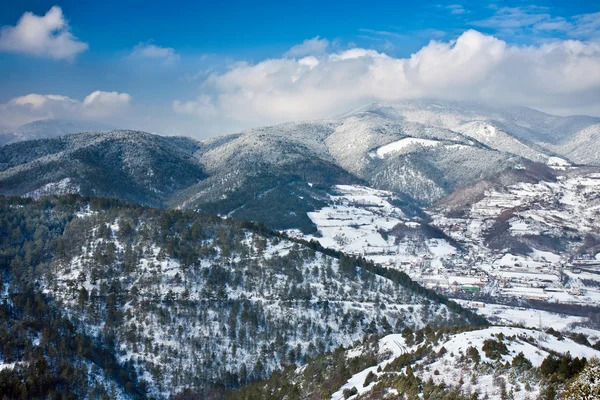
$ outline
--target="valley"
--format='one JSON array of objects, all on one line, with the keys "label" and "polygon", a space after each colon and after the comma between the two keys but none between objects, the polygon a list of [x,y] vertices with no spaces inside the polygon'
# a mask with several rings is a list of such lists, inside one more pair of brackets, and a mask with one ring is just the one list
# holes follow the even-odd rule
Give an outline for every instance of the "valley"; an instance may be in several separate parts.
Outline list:
[{"label": "valley", "polygon": [[[112,130],[69,134],[35,140],[23,140],[0,147],[0,211],[3,246],[0,281],[0,335],[9,344],[0,346],[0,388],[22,398],[24,376],[37,376],[47,392],[66,392],[73,398],[241,399],[286,398],[369,399],[406,395],[431,399],[504,398],[529,399],[565,391],[575,375],[595,366],[586,360],[597,356],[600,339],[600,165],[590,152],[573,153],[555,131],[563,129],[573,142],[595,138],[598,119],[549,116],[530,109],[493,108],[477,103],[420,101],[375,103],[331,119],[280,124],[201,141],[125,130]],[[65,375],[73,379],[54,380],[49,377]],[[53,316],[46,320],[36,309]]]},{"label": "valley", "polygon": [[502,1],[157,1],[112,1],[0,1],[0,400],[600,400],[600,1]]},{"label": "valley", "polygon": [[[367,258],[385,266],[401,270],[423,285],[452,297],[471,299],[463,304],[476,308],[485,307],[486,303],[516,304],[521,300],[565,305],[600,306],[600,248],[598,242],[600,199],[600,175],[593,169],[568,168],[557,170],[556,180],[533,183],[524,182],[484,191],[479,199],[471,204],[462,204],[460,209],[450,199],[433,207],[420,216],[409,216],[398,206],[393,193],[359,186],[336,186],[330,198],[330,205],[308,214],[317,227],[317,233],[308,236],[291,231],[291,235],[319,241],[322,245]],[[538,326],[536,319],[527,321],[528,326]],[[518,323],[524,319],[516,318],[512,322]]]}]

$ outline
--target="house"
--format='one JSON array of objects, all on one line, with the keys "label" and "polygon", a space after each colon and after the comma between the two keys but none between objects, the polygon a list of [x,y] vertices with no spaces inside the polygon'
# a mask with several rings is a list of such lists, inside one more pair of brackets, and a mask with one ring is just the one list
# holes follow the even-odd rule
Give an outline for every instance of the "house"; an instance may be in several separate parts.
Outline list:
[{"label": "house", "polygon": [[526,295],[526,299],[527,298],[531,300],[535,300],[546,301],[549,299],[549,296],[546,294],[537,293],[534,293]]}]

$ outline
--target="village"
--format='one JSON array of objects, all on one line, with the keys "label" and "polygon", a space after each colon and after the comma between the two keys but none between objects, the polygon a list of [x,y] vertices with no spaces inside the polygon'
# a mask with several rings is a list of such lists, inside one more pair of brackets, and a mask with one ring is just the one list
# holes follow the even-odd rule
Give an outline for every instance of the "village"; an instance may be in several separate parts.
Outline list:
[{"label": "village", "polygon": [[[507,232],[513,239],[529,233],[555,235],[560,228],[555,221],[566,227],[575,227],[578,222],[574,216],[580,211],[568,207],[568,196],[583,195],[579,188],[584,182],[588,191],[600,187],[596,179],[577,178],[574,182],[564,181],[559,188],[547,185],[519,185],[505,193],[490,193],[478,205],[476,214],[466,218],[453,218],[443,214],[432,214],[433,226],[406,217],[401,210],[388,201],[392,195],[388,192],[359,186],[339,186],[331,204],[308,215],[318,227],[318,235],[305,237],[317,240],[327,247],[339,249],[353,255],[366,257],[386,267],[401,270],[425,287],[453,297],[479,299],[484,298],[507,302],[517,299],[544,302],[589,305],[600,305],[600,255],[581,254],[572,256],[534,249],[528,253],[498,250],[486,245],[483,236],[492,226],[499,212],[510,207],[522,206],[529,201],[537,206],[516,213],[507,220]],[[540,209],[542,197],[559,201],[561,205]],[[517,195],[519,191],[520,202],[516,203]]]},{"label": "village", "polygon": [[[507,254],[475,256],[459,253],[455,253],[443,259],[437,259],[430,255],[425,255],[416,259],[393,259],[381,262],[384,266],[402,270],[425,287],[446,294],[451,297],[469,295],[474,299],[481,297],[492,297],[499,300],[521,299],[548,302],[579,304],[600,304],[600,260],[587,258],[583,258],[554,262],[542,262],[531,258]],[[367,258],[380,258],[382,254],[366,253]]]}]

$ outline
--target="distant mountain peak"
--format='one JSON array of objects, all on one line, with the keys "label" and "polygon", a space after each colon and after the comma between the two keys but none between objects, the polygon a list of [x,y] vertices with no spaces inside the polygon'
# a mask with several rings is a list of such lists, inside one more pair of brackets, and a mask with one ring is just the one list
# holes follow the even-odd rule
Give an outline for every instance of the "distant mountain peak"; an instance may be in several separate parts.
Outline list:
[{"label": "distant mountain peak", "polygon": [[95,122],[63,119],[43,119],[28,123],[12,130],[9,130],[4,133],[0,134],[0,146],[21,141],[41,139],[52,138],[62,136],[67,134],[83,132],[109,130],[115,128],[107,124]]}]

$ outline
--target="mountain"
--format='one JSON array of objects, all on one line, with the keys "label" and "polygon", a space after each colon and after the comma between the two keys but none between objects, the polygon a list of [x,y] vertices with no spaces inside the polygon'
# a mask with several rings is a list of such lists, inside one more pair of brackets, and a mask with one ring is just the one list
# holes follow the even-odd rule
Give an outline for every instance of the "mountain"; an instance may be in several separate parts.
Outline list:
[{"label": "mountain", "polygon": [[[498,172],[519,164],[519,157],[512,154],[498,152],[470,138],[449,130],[400,121],[394,121],[371,112],[358,112],[345,117],[331,120],[300,123],[291,123],[247,131],[226,139],[219,139],[216,146],[210,141],[206,152],[201,150],[196,154],[208,171],[215,171],[215,175],[238,176],[254,176],[264,171],[275,172],[279,169],[297,170],[307,164],[304,160],[318,160],[320,170],[340,169],[356,178],[353,183],[362,182],[379,189],[391,190],[409,197],[422,204],[428,204],[443,197],[458,187],[476,179],[492,176]],[[202,193],[197,204],[203,203],[206,196],[203,186],[197,190]],[[313,183],[321,183],[322,179],[317,182],[311,182],[312,174],[308,171],[304,180]],[[457,164],[464,165],[460,170],[453,167]]]},{"label": "mountain", "polygon": [[238,134],[204,141],[194,154],[208,175],[206,179],[178,194],[171,203],[172,207],[194,209],[262,222],[276,229],[299,228],[309,232],[314,228],[305,213],[320,206],[321,191],[335,184],[356,183],[363,181],[339,165],[323,146],[323,140],[332,132],[329,123],[292,123],[271,127],[255,129]]},{"label": "mountain", "polygon": [[[294,175],[295,197],[301,196],[308,183],[327,184],[364,184],[377,189],[388,190],[420,206],[427,206],[474,182],[493,178],[507,171],[524,168],[537,168],[535,163],[561,167],[575,163],[596,164],[596,153],[584,156],[569,149],[596,148],[582,145],[596,128],[597,117],[555,117],[525,108],[496,108],[476,103],[424,101],[373,104],[332,119],[285,124],[246,131],[242,133],[203,142],[205,146],[195,154],[212,178],[185,192],[188,199],[178,199],[176,206],[206,209],[224,214],[242,215],[244,209],[264,208],[267,203],[260,200],[259,194],[273,190],[289,192],[281,181],[267,180],[264,176]],[[322,178],[332,174],[337,178],[326,180]],[[532,129],[539,122],[541,127],[537,132]],[[342,179],[343,172],[350,175]]]},{"label": "mountain", "polygon": [[[593,117],[555,117],[525,108],[496,108],[476,103],[427,101],[414,101],[372,104],[333,119],[284,124],[248,130],[237,134],[200,141],[191,139],[160,137],[134,131],[106,131],[52,139],[48,142],[29,141],[0,147],[0,193],[39,196],[43,194],[74,192],[90,195],[110,196],[157,206],[192,209],[262,222],[276,229],[301,229],[304,233],[314,232],[316,227],[306,214],[326,206],[331,187],[342,184],[363,185],[392,192],[405,203],[418,207],[426,207],[476,182],[481,182],[511,171],[541,168],[545,165],[561,168],[584,161],[594,165],[594,155],[584,156],[581,149],[595,146],[581,146],[580,140],[589,140],[596,126]],[[166,159],[171,167],[160,169]],[[135,144],[133,137],[144,138]],[[532,129],[539,123],[539,130]]]},{"label": "mountain", "polygon": [[512,107],[493,106],[479,102],[469,102],[425,100],[376,103],[363,107],[360,111],[378,113],[390,119],[414,122],[426,125],[445,128],[464,134],[488,145],[497,150],[510,152],[537,161],[544,158],[544,152],[548,156],[560,156],[573,163],[591,165],[600,165],[600,156],[596,150],[600,142],[600,117],[574,116],[562,117],[551,115],[525,107]]},{"label": "mountain", "polygon": [[[40,386],[13,384],[14,375],[34,377],[40,385],[44,376],[75,376],[72,380],[45,381],[46,389],[71,394],[79,398],[97,398],[111,390],[123,398],[171,398],[186,390],[203,393],[218,392],[265,377],[287,365],[301,365],[318,354],[357,342],[365,337],[402,329],[461,324],[485,324],[486,320],[411,281],[407,276],[311,243],[295,240],[255,224],[186,211],[158,210],[115,200],[70,195],[37,201],[21,198],[0,198],[2,268],[0,337],[9,338],[14,331],[17,338],[0,342],[0,386],[4,395],[15,397],[38,390]],[[62,344],[56,334],[70,335],[70,341]],[[41,367],[31,362],[38,359]]]},{"label": "mountain", "polygon": [[112,129],[109,125],[86,121],[82,121],[49,119],[34,121],[17,128],[0,133],[0,146],[21,141],[60,137],[67,134],[92,131],[107,130]]},{"label": "mountain", "polygon": [[198,148],[197,142],[191,139],[167,137],[132,131],[105,131],[89,133],[74,134],[52,139],[46,139],[16,143],[0,148],[0,191],[7,195],[24,195],[36,198],[48,194],[78,193],[97,196],[114,197],[145,204],[159,206],[164,204],[172,194],[194,184],[206,176],[201,166],[193,156],[193,152]]},{"label": "mountain", "polygon": [[[317,229],[310,232],[288,231],[299,238],[316,241],[329,248],[362,256],[378,264],[403,271],[425,286],[452,297],[484,304],[482,312],[490,318],[519,323],[532,318],[518,312],[523,306],[578,317],[569,320],[571,331],[586,332],[589,327],[599,338],[600,320],[594,316],[600,309],[600,243],[598,210],[600,206],[600,167],[549,166],[523,159],[522,166],[500,173],[493,178],[476,181],[426,208],[420,208],[405,201],[395,193],[362,185],[336,185],[320,200],[326,205],[306,214]],[[543,326],[554,326],[556,318],[549,314]]]}]

